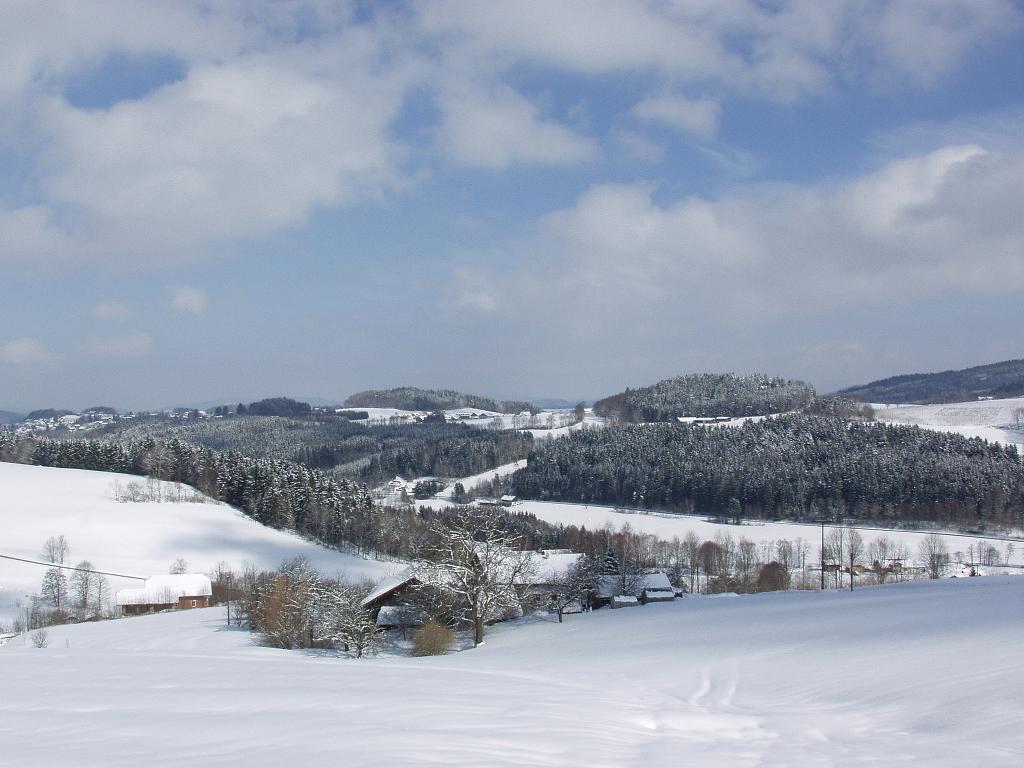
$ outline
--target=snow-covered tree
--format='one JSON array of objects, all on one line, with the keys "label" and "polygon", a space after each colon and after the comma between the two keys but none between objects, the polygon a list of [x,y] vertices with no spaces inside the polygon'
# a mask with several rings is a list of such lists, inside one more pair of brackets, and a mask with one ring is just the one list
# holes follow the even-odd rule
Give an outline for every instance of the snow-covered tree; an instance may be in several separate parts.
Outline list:
[{"label": "snow-covered tree", "polygon": [[366,587],[334,581],[319,581],[314,588],[314,631],[316,640],[330,643],[354,654],[358,658],[375,651],[379,647],[382,637],[370,612],[363,606],[362,602],[367,593]]},{"label": "snow-covered tree", "polygon": [[551,585],[552,589],[549,606],[556,611],[559,623],[562,623],[565,610],[577,604],[581,606],[586,605],[591,592],[594,588],[600,575],[600,566],[598,561],[583,555],[576,563],[572,565],[563,573],[554,578]]},{"label": "snow-covered tree", "polygon": [[519,588],[527,586],[533,578],[534,569],[531,554],[520,549],[517,540],[500,526],[499,517],[462,506],[442,517],[432,528],[431,535],[416,566],[417,577],[436,597],[438,610],[473,627],[475,646],[482,642],[486,623],[518,615],[521,610]]}]

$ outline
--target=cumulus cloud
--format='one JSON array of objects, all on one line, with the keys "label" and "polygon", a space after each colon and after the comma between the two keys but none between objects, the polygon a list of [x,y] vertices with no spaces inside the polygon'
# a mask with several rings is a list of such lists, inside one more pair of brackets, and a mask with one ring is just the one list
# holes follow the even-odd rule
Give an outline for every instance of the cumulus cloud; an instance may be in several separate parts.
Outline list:
[{"label": "cumulus cloud", "polygon": [[[872,306],[895,298],[902,304],[941,295],[998,295],[1024,290],[1024,210],[1024,153],[1005,155],[967,144],[890,162],[876,171],[839,183],[750,188],[715,200],[694,197],[658,204],[652,185],[610,184],[592,186],[573,206],[539,219],[530,246],[516,246],[535,255],[518,269],[506,267],[475,279],[503,284],[511,295],[543,298],[533,303],[517,299],[517,308],[541,324],[562,317],[577,318],[583,326],[621,325],[625,316],[664,335],[679,324],[706,323],[709,316],[726,325],[809,314],[826,315],[848,307]],[[558,294],[557,310],[545,297]]]},{"label": "cumulus cloud", "polygon": [[46,363],[52,360],[53,356],[46,346],[38,339],[26,337],[12,339],[0,347],[0,360],[13,365],[30,365]]},{"label": "cumulus cloud", "polygon": [[423,28],[475,53],[482,62],[537,62],[589,75],[623,72],[653,73],[675,85],[712,83],[757,95],[787,101],[823,91],[836,82],[864,77],[919,85],[932,83],[956,65],[970,48],[1020,26],[1022,11],[1010,0],[909,0],[895,4],[881,0],[843,0],[825,3],[809,0],[767,4],[753,0],[736,2],[654,3],[643,0],[569,0],[560,3],[532,2],[502,5],[476,3],[471,0],[440,0],[422,8]]},{"label": "cumulus cloud", "polygon": [[596,143],[559,122],[541,117],[535,105],[509,87],[500,86],[489,90],[458,89],[444,94],[441,99],[444,115],[440,131],[442,144],[448,154],[457,164],[498,170],[521,164],[571,165],[594,158],[597,152]]},{"label": "cumulus cloud", "polygon": [[107,320],[122,320],[131,316],[132,312],[129,306],[122,303],[114,301],[105,301],[95,304],[92,310],[92,315],[98,319]]},{"label": "cumulus cloud", "polygon": [[81,350],[88,355],[106,358],[131,358],[143,356],[152,353],[154,346],[154,341],[149,334],[139,332],[122,335],[90,338],[81,344]]},{"label": "cumulus cloud", "polygon": [[182,285],[171,288],[171,296],[170,305],[173,310],[181,313],[200,314],[205,310],[207,299],[205,292],[199,289],[193,287]]},{"label": "cumulus cloud", "polygon": [[[407,167],[409,155],[496,171],[522,165],[573,165],[597,158],[604,137],[587,135],[558,115],[570,112],[521,87],[521,73],[544,71],[589,78],[639,76],[650,95],[636,106],[635,117],[664,122],[702,139],[712,137],[731,96],[792,101],[814,96],[851,80],[910,87],[932,84],[956,67],[968,52],[1021,26],[1022,10],[1010,0],[813,1],[658,4],[641,0],[575,0],[500,4],[447,0],[411,6],[400,13],[359,13],[346,3],[175,3],[141,0],[111,4],[108,14],[82,14],[79,2],[22,3],[5,15],[0,41],[0,139],[29,148],[26,188],[6,197],[0,217],[1,258],[31,262],[60,259],[172,260],[209,257],[227,244],[264,237],[304,224],[318,211],[351,205],[405,188],[420,170]],[[76,107],[63,94],[69,80],[113,54],[169,57],[180,64],[181,78],[102,108]],[[409,94],[427,92],[439,111],[414,132],[419,156],[397,137]],[[617,141],[652,159],[659,149],[623,133]]]}]

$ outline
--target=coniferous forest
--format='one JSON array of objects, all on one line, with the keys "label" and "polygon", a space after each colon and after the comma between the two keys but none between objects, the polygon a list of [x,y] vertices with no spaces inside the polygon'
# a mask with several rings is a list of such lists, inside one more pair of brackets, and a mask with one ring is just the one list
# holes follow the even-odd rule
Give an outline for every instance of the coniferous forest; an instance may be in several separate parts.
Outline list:
[{"label": "coniferous forest", "polygon": [[129,442],[155,438],[165,441],[177,440],[218,451],[235,451],[250,457],[293,461],[312,469],[331,470],[339,477],[352,477],[374,482],[400,475],[409,479],[424,476],[462,477],[479,473],[503,464],[525,458],[534,443],[529,432],[514,430],[498,431],[455,423],[428,422],[416,424],[366,425],[333,416],[315,414],[302,419],[276,416],[235,416],[213,420],[179,420],[155,419],[124,423],[110,429],[102,438],[116,442]]},{"label": "coniferous forest", "polygon": [[354,394],[347,398],[344,404],[349,407],[366,407],[389,408],[417,411],[427,411],[469,408],[504,413],[536,412],[540,410],[528,402],[503,400],[463,393],[452,390],[430,390],[413,387],[400,387],[387,390],[368,390]]},{"label": "coniferous forest", "polygon": [[683,424],[612,425],[602,429],[581,430],[541,446],[531,455],[527,466],[512,477],[516,493],[529,498],[624,505],[685,512],[707,513],[732,518],[826,517],[837,521],[853,519],[900,525],[927,521],[972,529],[1024,522],[1024,471],[1016,448],[987,443],[983,440],[918,428],[806,415],[788,415],[730,427]]},{"label": "coniferous forest", "polygon": [[593,406],[596,414],[630,422],[670,421],[680,417],[737,417],[763,415],[798,410],[812,402],[815,393],[812,387],[804,382],[787,380],[762,374],[720,374],[700,373],[668,378],[648,387],[633,389],[598,400]]}]

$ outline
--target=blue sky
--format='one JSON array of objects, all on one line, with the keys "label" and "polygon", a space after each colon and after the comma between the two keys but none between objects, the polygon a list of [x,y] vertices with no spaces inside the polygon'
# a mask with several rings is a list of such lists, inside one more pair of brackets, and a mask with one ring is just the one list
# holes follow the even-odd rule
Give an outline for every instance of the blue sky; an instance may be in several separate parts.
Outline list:
[{"label": "blue sky", "polygon": [[1024,6],[1010,0],[569,2],[473,3],[239,2],[13,3],[0,34],[0,409],[105,404],[131,408],[284,394],[339,399],[366,387],[443,386],[499,396],[589,398],[690,371],[761,371],[808,380],[824,391],[900,372],[953,368],[1023,356],[1019,330],[1024,261]]}]

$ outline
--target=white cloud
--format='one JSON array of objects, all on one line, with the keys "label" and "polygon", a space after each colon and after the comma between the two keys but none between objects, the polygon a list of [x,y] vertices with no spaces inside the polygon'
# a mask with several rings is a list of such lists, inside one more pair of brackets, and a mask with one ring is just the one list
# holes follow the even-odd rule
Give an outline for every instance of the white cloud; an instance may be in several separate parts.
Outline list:
[{"label": "white cloud", "polygon": [[818,0],[797,0],[771,4],[750,0],[724,3],[714,0],[680,3],[655,3],[644,0],[569,0],[557,3],[539,1],[511,4],[478,3],[471,0],[441,0],[422,6],[423,29],[443,39],[447,47],[458,46],[473,53],[483,66],[500,67],[524,62],[539,63],[589,75],[624,72],[653,73],[674,86],[715,84],[721,88],[789,102],[828,89],[834,82],[865,77],[889,83],[930,84],[956,66],[969,50],[1021,26],[1022,12],[1011,0],[850,0],[823,3]]},{"label": "white cloud", "polygon": [[653,163],[662,161],[665,156],[665,147],[639,132],[626,129],[619,129],[613,132],[612,137],[616,150],[624,154],[628,159],[645,163]]},{"label": "white cloud", "polygon": [[[845,307],[873,306],[896,300],[903,304],[942,295],[1007,295],[1024,290],[1024,153],[1005,155],[968,144],[894,161],[874,172],[841,183],[756,187],[715,200],[694,197],[666,203],[655,202],[651,185],[594,185],[572,207],[541,218],[531,242],[515,244],[518,259],[475,279],[501,285],[518,297],[517,310],[540,325],[565,318],[592,333],[603,327],[647,327],[655,337],[708,322],[710,316],[723,325],[740,326],[773,318],[831,314]],[[546,297],[559,296],[554,306]]]},{"label": "white cloud", "polygon": [[591,139],[580,135],[561,123],[540,117],[537,108],[523,96],[508,87],[499,86],[492,89],[464,88],[455,89],[443,94],[440,101],[444,114],[440,130],[442,146],[456,164],[498,170],[521,164],[571,165],[591,159],[596,155],[598,145]]},{"label": "white cloud", "polygon": [[390,141],[387,126],[401,104],[401,90],[358,72],[358,62],[350,62],[346,78],[332,79],[308,72],[311,62],[291,62],[252,56],[244,60],[193,68],[186,80],[166,87],[144,100],[118,104],[107,110],[80,110],[60,101],[51,102],[47,120],[56,140],[48,151],[48,165],[55,169],[42,182],[51,200],[77,209],[84,221],[81,234],[130,254],[142,247],[149,257],[180,258],[181,252],[220,241],[266,234],[303,222],[317,208],[344,204],[376,194],[396,183],[397,147]]},{"label": "white cloud", "polygon": [[130,358],[143,356],[153,352],[154,342],[149,334],[139,332],[123,335],[91,338],[81,344],[81,350],[89,355],[107,358]]},{"label": "white cloud", "polygon": [[10,340],[0,348],[0,359],[7,363],[14,365],[30,365],[46,363],[53,360],[53,356],[44,344],[37,339],[25,337]]},{"label": "white cloud", "polygon": [[717,132],[721,104],[715,99],[692,99],[682,94],[674,93],[664,93],[647,96],[633,107],[633,115],[642,120],[662,123],[704,140],[713,139]]},{"label": "white cloud", "polygon": [[173,310],[178,312],[194,314],[200,314],[205,310],[207,299],[205,292],[199,289],[193,287],[182,285],[172,287],[170,305]]},{"label": "white cloud", "polygon": [[499,287],[489,276],[480,271],[464,267],[460,267],[455,270],[455,291],[454,302],[457,307],[470,309],[484,313],[492,313],[498,310],[500,305],[499,296]]},{"label": "white cloud", "polygon": [[0,239],[5,244],[0,251],[0,259],[29,264],[46,262],[63,257],[68,251],[70,244],[67,237],[54,222],[52,213],[46,205],[33,205],[9,209],[0,208]]},{"label": "white cloud", "polygon": [[132,312],[131,308],[122,303],[114,301],[105,301],[95,304],[92,310],[92,315],[98,319],[107,320],[122,320],[131,316]]},{"label": "white cloud", "polygon": [[[415,135],[456,165],[497,170],[523,165],[572,165],[596,158],[599,142],[571,125],[572,107],[545,108],[545,95],[526,95],[511,86],[520,73],[552,70],[589,78],[628,75],[665,89],[637,105],[637,117],[666,122],[703,139],[715,136],[721,102],[727,109],[730,96],[791,101],[817,95],[846,82],[883,82],[897,88],[932,84],[956,67],[970,51],[1019,27],[1023,12],[1010,0],[848,0],[820,4],[817,0],[661,3],[644,0],[575,0],[502,4],[449,0],[411,6],[403,12],[357,15],[349,4],[248,2],[217,3],[113,2],[103,14],[83,12],[80,2],[21,3],[6,13],[0,34],[0,141],[26,153],[29,183],[0,210],[1,259],[33,263],[60,259],[140,261],[202,259],[223,251],[226,244],[260,238],[305,224],[316,212],[376,198],[409,184],[416,171],[405,166],[409,153],[394,130],[410,92],[435,96],[440,116]],[[61,95],[68,80],[114,54],[169,56],[181,63],[184,78],[108,108],[78,109]],[[653,159],[658,148],[613,135],[612,141]],[[708,94],[695,101],[680,93]]]}]

